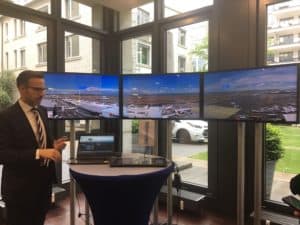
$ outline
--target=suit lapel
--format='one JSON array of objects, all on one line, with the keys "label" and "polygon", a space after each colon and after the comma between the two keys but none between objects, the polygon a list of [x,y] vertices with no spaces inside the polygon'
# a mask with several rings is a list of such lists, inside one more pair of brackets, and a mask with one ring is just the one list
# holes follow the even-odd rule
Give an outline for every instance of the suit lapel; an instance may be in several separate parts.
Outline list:
[{"label": "suit lapel", "polygon": [[30,124],[25,114],[20,106],[18,102],[14,105],[14,108],[13,113],[14,111],[16,115],[12,118],[14,118],[15,127],[19,127],[20,132],[21,131],[28,141],[29,142],[34,143],[38,144],[37,143],[34,133]]}]

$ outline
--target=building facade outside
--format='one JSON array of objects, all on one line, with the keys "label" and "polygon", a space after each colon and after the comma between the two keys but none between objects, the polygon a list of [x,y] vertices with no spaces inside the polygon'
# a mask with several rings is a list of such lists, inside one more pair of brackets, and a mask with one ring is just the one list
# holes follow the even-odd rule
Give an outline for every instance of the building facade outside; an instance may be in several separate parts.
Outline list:
[{"label": "building facade outside", "polygon": [[267,43],[268,48],[267,51],[267,64],[271,65],[276,64],[296,63],[300,61],[300,1],[288,1],[286,2],[280,3],[268,6],[268,10]]}]

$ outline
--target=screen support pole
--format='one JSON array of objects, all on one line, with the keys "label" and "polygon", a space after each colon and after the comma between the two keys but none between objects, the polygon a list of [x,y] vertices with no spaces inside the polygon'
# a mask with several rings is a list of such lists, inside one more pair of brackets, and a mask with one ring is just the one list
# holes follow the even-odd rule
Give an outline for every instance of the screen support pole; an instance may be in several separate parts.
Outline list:
[{"label": "screen support pole", "polygon": [[263,130],[263,124],[261,123],[255,123],[255,155],[254,176],[254,225],[260,225],[261,223],[261,214],[262,188],[262,158]]},{"label": "screen support pole", "polygon": [[[71,177],[70,184],[70,225],[75,225],[75,208],[76,190],[76,185],[75,181],[73,177]],[[70,122],[70,159],[75,159],[75,142],[76,138],[75,133],[75,122],[76,121],[72,120]]]},{"label": "screen support pole", "polygon": [[238,122],[237,125],[237,159],[238,157],[237,164],[237,225],[244,225],[244,204],[245,174],[245,122]]},{"label": "screen support pole", "polygon": [[[173,209],[172,189],[172,174],[168,177],[167,182],[167,211],[168,221],[168,225],[172,225]],[[166,121],[162,121],[166,123],[166,145],[166,158],[172,162],[172,121],[168,120]]]},{"label": "screen support pole", "polygon": [[[85,199],[85,225],[90,225],[90,208],[86,198]],[[91,120],[85,120],[85,132],[87,133],[91,133]]]},{"label": "screen support pole", "polygon": [[[153,208],[153,215],[152,219],[153,221],[153,225],[158,225],[158,219],[159,203],[159,197],[157,196],[154,203]],[[155,138],[154,148],[152,154],[157,155],[158,155],[158,138]],[[156,120],[155,122],[153,121],[155,124],[155,132],[157,135],[158,131],[158,123]]]}]

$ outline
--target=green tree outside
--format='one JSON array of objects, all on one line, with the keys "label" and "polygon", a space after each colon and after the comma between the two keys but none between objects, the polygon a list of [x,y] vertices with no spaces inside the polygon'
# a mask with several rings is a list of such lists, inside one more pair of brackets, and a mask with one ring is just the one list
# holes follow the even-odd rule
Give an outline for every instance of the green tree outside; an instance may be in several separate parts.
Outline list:
[{"label": "green tree outside", "polygon": [[11,105],[15,100],[16,87],[15,82],[15,78],[13,72],[9,71],[5,71],[7,72],[2,72],[0,75],[0,111]]},{"label": "green tree outside", "polygon": [[203,72],[208,70],[208,36],[207,36],[203,38],[202,41],[194,45],[194,46],[190,52],[190,54],[191,54],[200,58],[203,63],[203,65],[201,69],[200,67],[200,72]]}]

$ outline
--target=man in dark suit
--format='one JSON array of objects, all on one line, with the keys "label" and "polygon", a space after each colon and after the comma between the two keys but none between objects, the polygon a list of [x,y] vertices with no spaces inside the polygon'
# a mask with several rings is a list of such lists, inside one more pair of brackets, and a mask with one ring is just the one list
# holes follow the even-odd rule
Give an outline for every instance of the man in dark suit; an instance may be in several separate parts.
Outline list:
[{"label": "man in dark suit", "polygon": [[[45,217],[51,201],[51,197],[52,183],[56,181],[55,170],[55,163],[61,159],[61,152],[65,145],[66,138],[61,138],[53,141],[49,131],[45,109],[39,106],[46,90],[44,78],[42,72],[32,71],[27,70],[20,73],[17,79],[17,85],[20,96],[19,100],[13,105],[0,113],[0,164],[3,164],[2,185],[2,196],[6,205],[8,225],[40,225],[44,224]],[[42,136],[42,143],[39,141]]]}]

